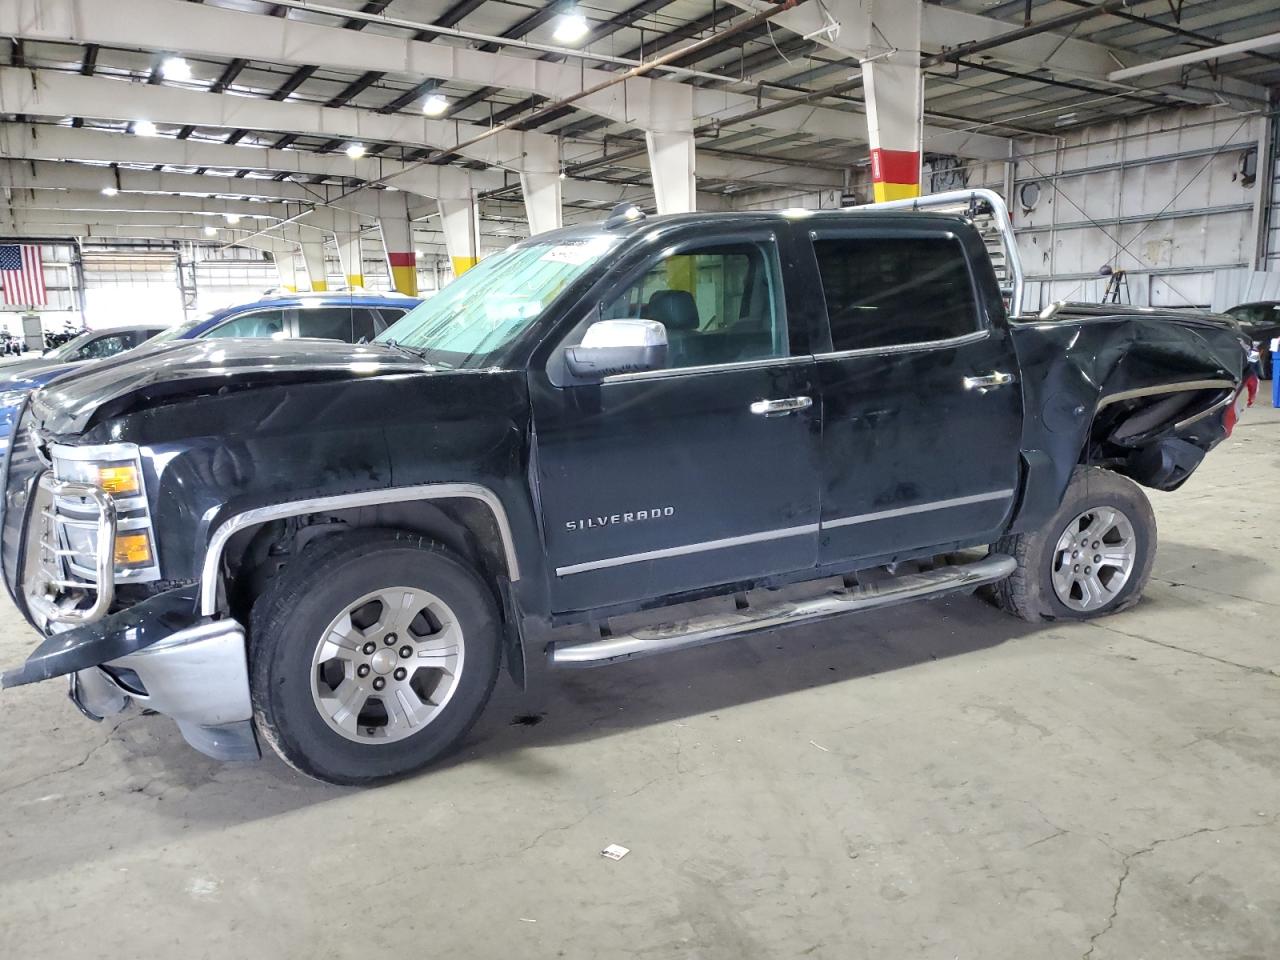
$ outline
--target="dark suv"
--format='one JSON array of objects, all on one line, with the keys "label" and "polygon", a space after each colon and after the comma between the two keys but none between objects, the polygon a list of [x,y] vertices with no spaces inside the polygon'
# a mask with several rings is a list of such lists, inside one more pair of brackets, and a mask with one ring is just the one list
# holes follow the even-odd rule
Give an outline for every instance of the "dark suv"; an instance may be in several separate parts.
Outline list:
[{"label": "dark suv", "polygon": [[[167,343],[143,359],[104,362],[41,389],[23,412],[7,464],[0,562],[15,601],[45,639],[25,663],[2,675],[5,687],[69,674],[74,700],[93,717],[120,710],[131,699],[176,719],[189,742],[215,757],[256,757],[259,736],[300,771],[331,782],[369,783],[423,766],[460,739],[486,704],[502,662],[523,683],[526,657],[544,653],[558,666],[591,666],[738,636],[753,631],[994,584],[1001,605],[1026,620],[1097,617],[1136,602],[1150,574],[1156,543],[1153,513],[1138,484],[1173,490],[1230,431],[1244,403],[1247,347],[1234,323],[1212,315],[1058,307],[1044,318],[1010,319],[983,237],[968,217],[868,210],[643,217],[632,208],[599,224],[538,235],[482,262],[367,345],[215,340]],[[981,192],[944,199],[989,207],[1008,242],[1008,217],[998,197]],[[1022,286],[1015,256],[1010,294],[1016,315]]]}]

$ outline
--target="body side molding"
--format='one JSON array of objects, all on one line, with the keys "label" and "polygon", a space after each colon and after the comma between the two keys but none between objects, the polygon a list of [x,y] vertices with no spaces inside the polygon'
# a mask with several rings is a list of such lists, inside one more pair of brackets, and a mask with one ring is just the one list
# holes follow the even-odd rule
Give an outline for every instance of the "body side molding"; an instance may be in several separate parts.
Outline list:
[{"label": "body side molding", "polygon": [[218,526],[210,540],[202,565],[200,592],[201,615],[212,616],[217,612],[218,567],[227,542],[236,533],[248,527],[273,520],[332,509],[345,509],[419,500],[468,499],[480,501],[493,513],[501,538],[510,581],[517,582],[520,577],[514,542],[506,511],[497,495],[490,488],[470,483],[441,483],[374,490],[294,501],[251,509],[235,515]]}]

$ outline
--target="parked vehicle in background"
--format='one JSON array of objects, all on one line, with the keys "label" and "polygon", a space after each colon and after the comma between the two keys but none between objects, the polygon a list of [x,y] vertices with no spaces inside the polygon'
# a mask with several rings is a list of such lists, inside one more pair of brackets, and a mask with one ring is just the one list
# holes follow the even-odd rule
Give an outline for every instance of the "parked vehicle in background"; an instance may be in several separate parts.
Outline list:
[{"label": "parked vehicle in background", "polygon": [[1157,530],[1143,486],[1175,490],[1231,431],[1253,385],[1240,328],[1226,317],[1117,307],[1099,315],[1060,304],[1046,319],[1017,316],[1023,282],[1006,208],[995,193],[976,191],[919,200],[990,206],[1012,273],[1010,318],[985,240],[969,217],[862,210],[689,214],[647,219],[632,207],[599,223],[539,234],[483,261],[369,344],[171,343],[63,378],[36,393],[24,410],[8,462],[0,538],[0,569],[19,608],[45,640],[0,682],[7,687],[68,675],[74,702],[95,718],[120,711],[131,700],[175,719],[190,744],[222,759],[257,757],[260,737],[298,770],[328,782],[371,784],[433,761],[465,735],[489,698],[502,663],[522,683],[526,658],[546,652],[554,666],[593,666],[704,644],[774,627],[995,585],[1001,606],[1024,620],[1093,618],[1136,604],[1153,568]]},{"label": "parked vehicle in background", "polygon": [[289,339],[300,338],[334,339],[350,342],[373,338],[422,301],[398,294],[296,293],[269,296],[253,302],[225,308],[176,326],[150,325],[86,333],[37,359],[0,366],[0,451],[6,447],[18,407],[31,391],[91,361],[105,359],[148,342],[149,347],[174,340],[197,339],[208,337]]},{"label": "parked vehicle in background", "polygon": [[64,372],[75,368],[82,363],[105,359],[136,347],[167,329],[162,325],[141,325],[85,332],[45,352],[41,355],[0,366],[0,451],[6,449],[16,411],[30,392]]},{"label": "parked vehicle in background", "polygon": [[1246,334],[1251,338],[1254,348],[1259,352],[1259,366],[1260,374],[1263,379],[1271,379],[1274,373],[1271,343],[1274,338],[1280,337],[1280,301],[1264,301],[1238,305],[1225,311],[1237,320]]}]

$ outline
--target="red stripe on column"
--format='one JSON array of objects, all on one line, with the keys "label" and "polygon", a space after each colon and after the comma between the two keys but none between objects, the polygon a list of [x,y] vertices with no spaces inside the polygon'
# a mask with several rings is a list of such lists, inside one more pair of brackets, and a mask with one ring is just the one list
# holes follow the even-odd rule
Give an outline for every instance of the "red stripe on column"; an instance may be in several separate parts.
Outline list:
[{"label": "red stripe on column", "polygon": [[871,151],[872,175],[874,181],[907,184],[918,184],[920,180],[920,153],[916,151],[893,150],[874,147]]},{"label": "red stripe on column", "polygon": [[387,256],[390,266],[395,267],[410,267],[415,265],[416,261],[414,252],[388,252]]}]

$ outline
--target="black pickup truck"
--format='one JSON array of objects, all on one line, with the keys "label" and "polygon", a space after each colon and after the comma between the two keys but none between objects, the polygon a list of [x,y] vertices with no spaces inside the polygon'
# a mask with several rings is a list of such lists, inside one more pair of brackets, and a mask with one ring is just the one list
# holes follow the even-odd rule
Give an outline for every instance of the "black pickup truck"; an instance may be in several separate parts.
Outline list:
[{"label": "black pickup truck", "polygon": [[[865,209],[650,217],[620,209],[604,223],[542,234],[487,259],[370,343],[177,341],[143,359],[106,361],[40,389],[24,409],[5,466],[0,563],[13,600],[43,638],[27,661],[2,675],[5,688],[68,675],[75,704],[96,719],[136,701],[176,720],[190,744],[218,758],[258,757],[260,737],[301,772],[335,783],[370,783],[422,767],[463,737],[486,703],[502,664],[523,684],[527,657],[544,653],[555,666],[589,666],[739,636],[757,630],[991,585],[1001,606],[1026,619],[1080,619],[1134,604],[1151,573],[1157,528],[1142,486],[1175,489],[1231,430],[1245,400],[1248,343],[1230,319],[1201,314],[1060,306],[1038,317],[1018,317],[1022,280],[1010,245],[1011,309],[972,216]],[[992,219],[1009,239],[1007,213],[996,195],[979,192],[934,199]]]}]

